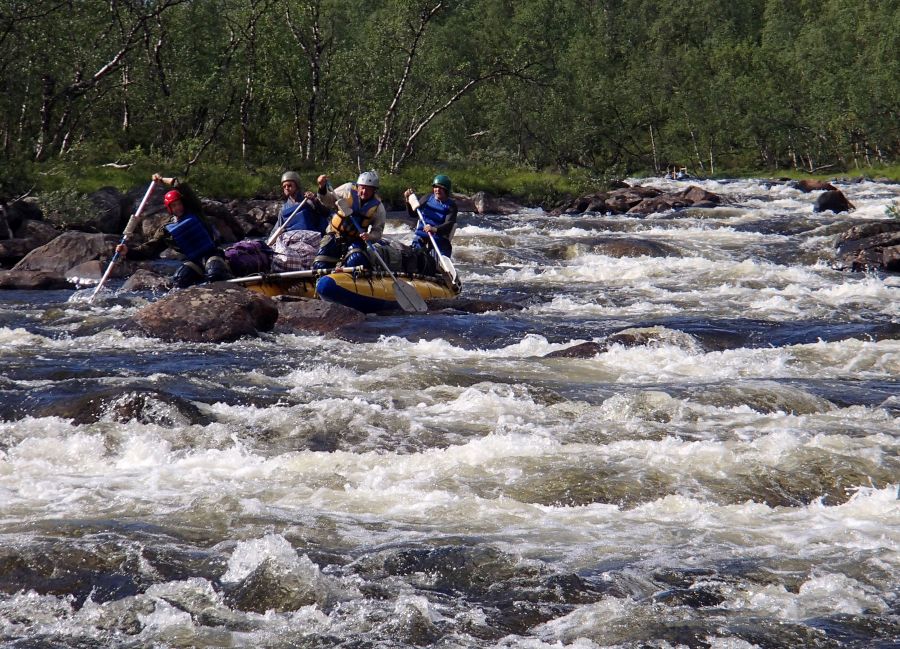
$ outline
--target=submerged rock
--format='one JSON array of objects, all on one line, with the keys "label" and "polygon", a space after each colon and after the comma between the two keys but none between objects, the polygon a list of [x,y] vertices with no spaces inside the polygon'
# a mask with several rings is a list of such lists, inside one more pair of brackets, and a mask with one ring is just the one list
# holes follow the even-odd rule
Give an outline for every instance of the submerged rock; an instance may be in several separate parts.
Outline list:
[{"label": "submerged rock", "polygon": [[837,188],[827,181],[812,179],[803,179],[791,183],[791,186],[805,193],[808,193],[814,191],[835,191]]},{"label": "submerged rock", "polygon": [[278,311],[277,331],[291,333],[297,331],[320,333],[326,333],[364,321],[366,316],[358,310],[339,304],[316,299],[300,298],[292,298],[280,295],[275,301]]},{"label": "submerged rock", "polygon": [[594,342],[584,342],[573,346],[547,353],[544,357],[547,358],[591,358],[606,351],[609,347],[605,344]]},{"label": "submerged rock", "polygon": [[206,342],[226,342],[235,340],[243,336],[254,336],[263,331],[272,331],[278,318],[278,309],[270,298],[233,284],[220,282],[211,284],[196,286],[174,292],[137,312],[132,321],[137,328],[148,335],[171,341]]},{"label": "submerged rock", "polygon": [[164,292],[170,290],[172,285],[171,278],[146,269],[139,269],[131,275],[122,286],[122,291],[145,291]]},{"label": "submerged rock", "polygon": [[103,420],[125,423],[132,421],[171,427],[198,424],[205,425],[211,421],[192,402],[187,399],[155,390],[125,391],[111,387],[83,385],[76,394],[56,393],[52,391],[40,392],[29,396],[20,406],[22,412],[35,417],[57,417],[70,420],[77,424],[88,424]]},{"label": "submerged rock", "polygon": [[522,305],[510,302],[472,298],[442,298],[428,301],[429,311],[437,311],[446,309],[476,314],[497,311],[521,310],[526,308]]}]

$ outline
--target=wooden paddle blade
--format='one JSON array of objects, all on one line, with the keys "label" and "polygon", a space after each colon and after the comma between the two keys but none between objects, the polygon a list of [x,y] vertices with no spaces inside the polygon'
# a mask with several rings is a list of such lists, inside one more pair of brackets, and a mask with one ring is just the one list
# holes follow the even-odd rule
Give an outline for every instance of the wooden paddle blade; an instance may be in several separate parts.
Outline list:
[{"label": "wooden paddle blade", "polygon": [[398,304],[404,311],[422,313],[427,312],[428,308],[426,303],[412,285],[395,278],[394,285],[394,295]]}]

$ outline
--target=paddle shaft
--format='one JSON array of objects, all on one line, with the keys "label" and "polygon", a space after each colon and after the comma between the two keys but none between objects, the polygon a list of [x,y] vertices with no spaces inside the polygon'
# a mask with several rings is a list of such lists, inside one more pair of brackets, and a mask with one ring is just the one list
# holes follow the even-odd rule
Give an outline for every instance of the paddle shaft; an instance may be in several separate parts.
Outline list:
[{"label": "paddle shaft", "polygon": [[[134,214],[130,218],[123,233],[120,245],[126,243],[128,237],[132,235],[137,225],[137,221],[156,185],[156,181],[152,180],[143,198]],[[95,297],[107,280],[120,256],[118,250],[116,250],[97,286],[88,301],[92,302]]]},{"label": "paddle shaft", "polygon": [[267,245],[271,246],[284,231],[291,222],[294,217],[307,202],[308,198],[304,197],[304,198],[277,230],[273,233],[267,241]]},{"label": "paddle shaft", "polygon": [[[398,303],[404,311],[410,311],[423,312],[427,311],[427,305],[424,300],[418,293],[413,286],[398,279],[385,262],[372,244],[364,240],[368,249],[375,257],[394,282],[395,294]],[[352,213],[348,211],[348,217],[351,221],[359,234],[362,235],[364,231],[355,217]]]},{"label": "paddle shaft", "polygon": [[310,270],[291,271],[279,273],[249,275],[244,277],[234,278],[226,280],[231,283],[249,283],[257,281],[287,279],[297,279],[318,277],[333,272],[333,269],[308,269]]},{"label": "paddle shaft", "polygon": [[456,275],[455,269],[447,256],[443,254],[440,250],[432,233],[424,229],[427,224],[426,223],[420,209],[416,207],[416,211],[423,226],[423,232],[425,231],[429,239],[438,258],[438,261],[444,271],[452,276]]},{"label": "paddle shaft", "polygon": [[423,230],[427,235],[432,245],[439,264],[444,272],[449,276],[450,280],[454,282],[457,280],[458,274],[454,266],[450,260],[446,255],[442,254],[431,232],[426,230],[427,224],[421,211],[420,206],[421,204],[415,194],[411,194],[408,198],[410,204],[416,212],[423,227]]}]

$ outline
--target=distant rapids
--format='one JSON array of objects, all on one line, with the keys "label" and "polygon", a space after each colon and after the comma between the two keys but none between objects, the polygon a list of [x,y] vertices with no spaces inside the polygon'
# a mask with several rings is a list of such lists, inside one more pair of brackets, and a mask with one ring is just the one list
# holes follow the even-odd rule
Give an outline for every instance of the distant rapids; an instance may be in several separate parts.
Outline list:
[{"label": "distant rapids", "polygon": [[[70,291],[0,291],[0,644],[12,648],[528,648],[877,648],[900,647],[900,277],[834,271],[833,242],[849,221],[885,219],[885,206],[900,198],[900,186],[865,182],[838,186],[858,208],[849,214],[813,214],[814,196],[784,185],[742,180],[693,183],[726,198],[726,205],[639,217],[590,214],[555,217],[535,208],[508,216],[462,214],[453,254],[466,297],[482,297],[518,307],[475,315],[452,309],[421,315],[369,316],[361,326],[331,336],[272,334],[228,344],[167,343],[122,332],[119,325],[151,298],[125,293],[89,304]],[[659,245],[665,256],[609,256],[599,244],[612,238]],[[386,235],[409,241],[411,229],[391,222]],[[688,183],[653,179],[643,183],[678,190]]]}]

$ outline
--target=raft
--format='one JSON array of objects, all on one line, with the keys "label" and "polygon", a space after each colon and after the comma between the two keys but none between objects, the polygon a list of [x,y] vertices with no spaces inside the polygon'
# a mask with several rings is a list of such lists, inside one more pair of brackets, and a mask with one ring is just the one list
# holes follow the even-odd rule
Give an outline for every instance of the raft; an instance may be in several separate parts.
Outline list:
[{"label": "raft", "polygon": [[[229,280],[234,283],[239,283],[252,290],[271,297],[283,295],[321,299],[342,304],[367,313],[400,309],[394,294],[394,281],[389,274],[370,271],[356,271],[308,270],[280,273],[262,274]],[[399,272],[394,274],[397,280],[411,285],[425,301],[444,298],[453,298],[459,295],[461,287],[444,281],[442,277],[405,274]]]}]

